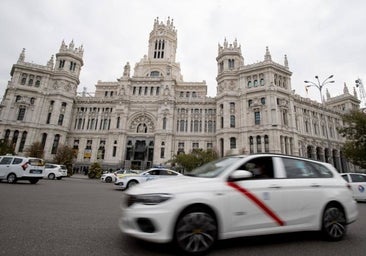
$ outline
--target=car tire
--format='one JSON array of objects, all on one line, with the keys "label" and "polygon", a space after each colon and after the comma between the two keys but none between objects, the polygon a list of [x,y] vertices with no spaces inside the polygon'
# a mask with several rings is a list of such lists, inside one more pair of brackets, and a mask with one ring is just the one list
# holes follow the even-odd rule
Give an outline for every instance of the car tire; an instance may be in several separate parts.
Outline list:
[{"label": "car tire", "polygon": [[340,206],[332,204],[334,205],[328,205],[324,211],[322,221],[322,232],[326,240],[333,241],[338,241],[342,239],[345,235],[347,230],[347,223],[344,211]]},{"label": "car tire", "polygon": [[134,180],[130,181],[129,181],[127,185],[127,189],[128,189],[138,184],[138,182]]},{"label": "car tire", "polygon": [[105,180],[106,183],[111,183],[112,182],[112,178],[110,177],[106,177]]},{"label": "car tire", "polygon": [[217,235],[218,231],[217,222],[213,214],[201,207],[193,207],[183,212],[178,219],[175,227],[174,234],[174,242],[178,247],[184,254],[195,255],[201,255],[205,254],[212,249],[217,239]]},{"label": "car tire", "polygon": [[55,174],[54,173],[50,173],[48,176],[48,179],[53,180],[55,179]]},{"label": "car tire", "polygon": [[10,173],[7,177],[7,182],[13,184],[17,182],[17,178],[15,174],[14,173]]}]

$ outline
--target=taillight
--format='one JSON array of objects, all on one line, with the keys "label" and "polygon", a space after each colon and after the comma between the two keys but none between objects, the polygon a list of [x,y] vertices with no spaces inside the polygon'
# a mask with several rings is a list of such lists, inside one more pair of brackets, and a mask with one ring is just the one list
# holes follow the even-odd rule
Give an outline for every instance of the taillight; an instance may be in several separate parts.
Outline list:
[{"label": "taillight", "polygon": [[21,166],[24,172],[26,170],[28,166],[28,162],[25,163],[21,165]]}]

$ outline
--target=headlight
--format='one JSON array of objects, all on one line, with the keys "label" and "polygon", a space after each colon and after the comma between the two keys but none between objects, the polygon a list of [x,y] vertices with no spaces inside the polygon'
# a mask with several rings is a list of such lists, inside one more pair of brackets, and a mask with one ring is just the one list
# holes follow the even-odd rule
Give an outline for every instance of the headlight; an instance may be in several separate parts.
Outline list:
[{"label": "headlight", "polygon": [[155,205],[166,201],[172,198],[173,196],[170,194],[161,193],[158,193],[154,194],[149,194],[133,195],[129,195],[127,198],[127,205],[128,207],[135,203],[138,203],[148,205]]}]

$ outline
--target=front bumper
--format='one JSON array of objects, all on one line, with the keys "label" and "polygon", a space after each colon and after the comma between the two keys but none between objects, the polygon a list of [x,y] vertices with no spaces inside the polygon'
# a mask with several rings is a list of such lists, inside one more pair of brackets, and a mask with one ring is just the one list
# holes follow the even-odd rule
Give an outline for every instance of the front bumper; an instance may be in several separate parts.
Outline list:
[{"label": "front bumper", "polygon": [[124,233],[133,237],[152,242],[159,243],[166,243],[171,241],[173,237],[173,229],[175,221],[174,212],[172,207],[168,207],[166,206],[162,207],[161,204],[153,205],[148,205],[136,204],[126,208],[122,207],[122,216],[119,220],[118,224],[121,231]]}]

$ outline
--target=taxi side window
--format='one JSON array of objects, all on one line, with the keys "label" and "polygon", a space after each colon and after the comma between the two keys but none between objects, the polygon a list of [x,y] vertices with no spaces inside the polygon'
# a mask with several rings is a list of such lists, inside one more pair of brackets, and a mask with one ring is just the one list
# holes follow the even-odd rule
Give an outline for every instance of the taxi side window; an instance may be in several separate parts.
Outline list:
[{"label": "taxi side window", "polygon": [[12,165],[13,164],[19,164],[23,162],[23,159],[21,158],[14,158]]},{"label": "taxi side window", "polygon": [[255,179],[270,179],[274,178],[274,174],[273,167],[272,157],[259,157],[254,159],[253,159],[245,163],[240,169],[245,170],[252,172],[254,180]]},{"label": "taxi side window", "polygon": [[366,182],[366,176],[361,175],[357,174],[350,174],[352,181],[353,182]]},{"label": "taxi side window", "polygon": [[300,160],[299,159],[283,158],[283,162],[285,167],[287,178],[329,178],[333,176],[333,175],[330,170],[329,170],[325,167],[323,165],[311,162]]},{"label": "taxi side window", "polygon": [[11,163],[13,159],[13,157],[3,157],[0,162],[1,165],[7,165]]}]

